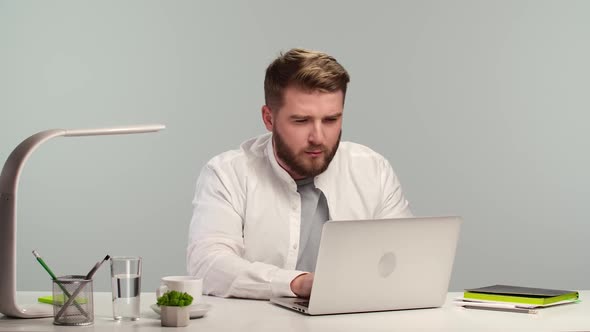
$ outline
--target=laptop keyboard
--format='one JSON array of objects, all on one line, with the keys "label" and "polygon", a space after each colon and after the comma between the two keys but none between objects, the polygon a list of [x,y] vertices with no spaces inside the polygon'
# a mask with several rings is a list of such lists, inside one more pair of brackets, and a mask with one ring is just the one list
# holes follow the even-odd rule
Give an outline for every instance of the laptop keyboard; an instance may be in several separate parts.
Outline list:
[{"label": "laptop keyboard", "polygon": [[309,305],[309,301],[303,301],[299,302],[295,302],[295,304],[300,305],[306,307],[310,306]]}]

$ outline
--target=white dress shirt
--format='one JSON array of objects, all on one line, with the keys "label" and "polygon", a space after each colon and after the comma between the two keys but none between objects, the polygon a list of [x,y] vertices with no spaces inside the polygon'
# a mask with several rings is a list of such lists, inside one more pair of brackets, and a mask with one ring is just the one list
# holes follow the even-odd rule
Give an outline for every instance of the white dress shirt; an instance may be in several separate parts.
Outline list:
[{"label": "white dress shirt", "polygon": [[[290,282],[304,271],[295,271],[299,249],[301,208],[301,202],[296,183],[292,178],[276,161],[273,150],[272,134],[268,133],[244,142],[239,149],[226,152],[211,159],[203,168],[196,185],[193,216],[190,227],[187,251],[187,265],[188,273],[204,279],[203,288],[204,293],[218,296],[266,299],[276,296],[294,296],[290,288]],[[335,155],[327,170],[314,178],[315,185],[325,196],[328,206],[331,220],[346,220],[408,217],[412,215],[397,178],[388,161],[380,155],[365,146],[348,142],[341,142]]]}]

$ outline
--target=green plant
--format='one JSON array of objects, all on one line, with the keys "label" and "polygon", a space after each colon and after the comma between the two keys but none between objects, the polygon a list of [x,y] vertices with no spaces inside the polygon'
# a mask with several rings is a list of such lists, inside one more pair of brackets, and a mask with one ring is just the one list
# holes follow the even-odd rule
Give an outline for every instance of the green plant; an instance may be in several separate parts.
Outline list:
[{"label": "green plant", "polygon": [[173,290],[172,290],[165,293],[157,299],[157,304],[161,306],[175,306],[182,307],[192,305],[193,297],[189,294],[185,292],[183,293]]}]

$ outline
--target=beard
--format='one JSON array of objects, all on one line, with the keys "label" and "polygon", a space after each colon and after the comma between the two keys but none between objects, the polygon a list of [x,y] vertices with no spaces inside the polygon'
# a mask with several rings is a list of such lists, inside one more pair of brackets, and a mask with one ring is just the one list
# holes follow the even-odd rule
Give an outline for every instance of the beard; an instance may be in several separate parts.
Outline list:
[{"label": "beard", "polygon": [[[342,131],[340,131],[338,138],[335,144],[330,147],[323,145],[309,145],[300,151],[298,152],[292,150],[287,144],[276,128],[273,128],[273,139],[277,157],[288,167],[290,171],[305,178],[314,177],[324,172],[328,167],[335,155],[337,151],[341,137]],[[314,151],[321,150],[323,153],[321,157],[315,158],[308,157],[304,151]]]}]

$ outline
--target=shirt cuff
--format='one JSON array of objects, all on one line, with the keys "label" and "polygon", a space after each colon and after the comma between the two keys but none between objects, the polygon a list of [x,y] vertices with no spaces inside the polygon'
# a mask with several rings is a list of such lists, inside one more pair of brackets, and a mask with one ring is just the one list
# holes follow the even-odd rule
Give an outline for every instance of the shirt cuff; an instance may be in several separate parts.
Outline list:
[{"label": "shirt cuff", "polygon": [[271,281],[271,290],[274,297],[297,297],[292,291],[290,285],[292,280],[296,278],[297,276],[308,273],[303,271],[291,270],[278,269]]}]

